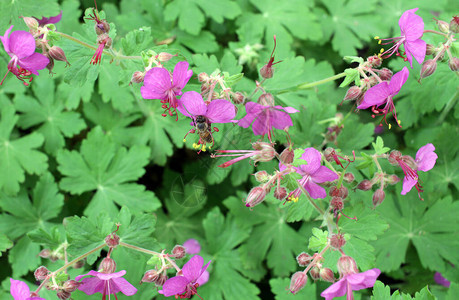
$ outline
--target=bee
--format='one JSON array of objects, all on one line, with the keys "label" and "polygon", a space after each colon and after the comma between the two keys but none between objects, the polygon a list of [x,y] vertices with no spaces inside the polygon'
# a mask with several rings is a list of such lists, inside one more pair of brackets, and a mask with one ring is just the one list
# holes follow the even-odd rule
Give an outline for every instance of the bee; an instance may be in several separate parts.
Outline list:
[{"label": "bee", "polygon": [[194,121],[197,133],[199,134],[201,144],[212,143],[213,145],[214,141],[212,135],[211,129],[208,123],[208,121],[206,117],[201,115],[197,115]]}]

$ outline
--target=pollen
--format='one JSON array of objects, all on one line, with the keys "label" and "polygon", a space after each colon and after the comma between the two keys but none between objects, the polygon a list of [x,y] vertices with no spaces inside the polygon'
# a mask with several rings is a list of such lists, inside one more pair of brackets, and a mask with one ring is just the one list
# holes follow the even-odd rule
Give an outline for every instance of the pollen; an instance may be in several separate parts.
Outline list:
[{"label": "pollen", "polygon": [[196,149],[200,148],[201,146],[196,143],[193,143],[193,148]]},{"label": "pollen", "polygon": [[384,52],[384,48],[381,48],[380,51],[380,53],[383,53]]},{"label": "pollen", "polygon": [[206,147],[204,144],[201,149],[203,152],[206,152]]},{"label": "pollen", "polygon": [[379,40],[381,38],[378,36],[376,36],[373,38]]},{"label": "pollen", "polygon": [[389,122],[388,127],[390,131],[391,128],[391,124]]},{"label": "pollen", "polygon": [[401,120],[397,120],[398,124],[400,125],[401,124]]},{"label": "pollen", "polygon": [[186,139],[183,139],[184,144],[186,141]]}]

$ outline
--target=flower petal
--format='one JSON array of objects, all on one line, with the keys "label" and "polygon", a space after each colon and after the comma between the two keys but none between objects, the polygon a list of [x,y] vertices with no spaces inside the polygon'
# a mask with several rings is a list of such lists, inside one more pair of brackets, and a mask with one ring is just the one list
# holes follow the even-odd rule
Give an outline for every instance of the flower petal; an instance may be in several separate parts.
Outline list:
[{"label": "flower petal", "polygon": [[207,111],[206,116],[211,123],[227,123],[232,121],[236,114],[235,107],[232,103],[226,100],[222,99],[217,99],[211,101],[207,107]]},{"label": "flower petal", "polygon": [[407,41],[413,41],[422,37],[424,29],[424,24],[423,19],[419,16],[414,13],[419,9],[417,8],[405,11],[399,20],[399,25],[402,33],[405,37]]},{"label": "flower petal", "polygon": [[196,254],[200,252],[201,250],[201,246],[199,242],[197,240],[193,239],[189,239],[183,243],[184,248],[185,247],[187,255],[188,254]]},{"label": "flower petal", "polygon": [[272,127],[274,127],[278,129],[283,130],[293,125],[291,118],[289,114],[281,110],[273,109],[275,108],[270,108],[270,113],[269,115],[271,119],[271,123]]},{"label": "flower petal", "polygon": [[362,102],[357,108],[360,109],[364,109],[368,108],[372,106],[379,106],[387,102],[387,98],[390,96],[389,85],[386,81],[383,82],[378,84],[372,87],[366,92],[364,96],[364,100]]},{"label": "flower petal", "polygon": [[300,111],[292,107],[286,107],[278,106],[274,106],[274,108],[281,110],[283,110],[288,113],[290,114],[295,113]]},{"label": "flower petal", "polygon": [[320,294],[323,297],[327,300],[331,300],[336,297],[340,297],[345,295],[347,290],[347,286],[346,288],[347,283],[345,279],[342,279],[337,282],[333,284],[325,290]]},{"label": "flower petal", "polygon": [[198,93],[194,91],[188,91],[190,92],[185,92],[182,96],[178,101],[179,104],[177,108],[180,112],[186,116],[190,117],[194,117],[200,115],[206,116],[207,111],[207,107],[204,102],[202,96]]},{"label": "flower petal", "polygon": [[141,87],[141,94],[144,99],[166,99],[166,92],[171,89],[172,86],[169,72],[163,68],[156,67],[149,70],[146,74],[144,78],[144,86]]},{"label": "flower petal", "polygon": [[183,266],[182,270],[183,274],[188,281],[190,282],[194,282],[199,278],[203,271],[202,272],[204,261],[204,260],[201,256],[197,255],[195,255]]},{"label": "flower petal", "polygon": [[254,134],[257,135],[263,135],[267,134],[271,129],[272,131],[272,122],[271,111],[269,108],[265,108],[264,110],[257,115],[255,120],[252,125],[252,129]]},{"label": "flower petal", "polygon": [[410,191],[416,184],[417,183],[417,179],[414,179],[410,177],[406,176],[404,178],[402,191],[401,194],[404,195]]},{"label": "flower petal", "polygon": [[26,283],[19,280],[15,280],[11,278],[10,279],[11,284],[10,288],[10,292],[14,299],[15,300],[24,300],[30,296],[30,290],[27,284]]},{"label": "flower petal", "polygon": [[185,277],[181,276],[176,276],[166,280],[166,281],[162,287],[163,289],[158,292],[162,294],[166,297],[167,297],[184,293],[189,282]]},{"label": "flower petal", "polygon": [[33,53],[31,56],[21,59],[18,62],[19,66],[20,66],[25,69],[30,71],[34,74],[39,76],[38,71],[39,70],[45,69],[49,62],[49,59],[45,56],[39,53]]},{"label": "flower petal", "polygon": [[32,34],[28,32],[24,31],[15,31],[10,34],[9,40],[9,46],[11,53],[13,53],[20,59],[30,56],[35,52],[35,40]]},{"label": "flower petal", "polygon": [[321,160],[322,156],[320,152],[314,148],[310,147],[311,148],[306,148],[300,159],[308,161],[306,165],[300,165],[300,170],[306,174],[310,175],[314,173],[318,170],[321,165]]},{"label": "flower petal", "polygon": [[409,72],[406,66],[402,70],[393,75],[388,86],[388,89],[391,96],[397,95],[399,91],[406,81],[409,75]]},{"label": "flower petal", "polygon": [[0,36],[0,40],[2,41],[4,48],[7,53],[11,53],[9,45],[10,44],[9,39],[9,35],[11,31],[14,26],[12,24],[9,29],[7,29],[4,35],[5,36]]},{"label": "flower petal", "polygon": [[107,280],[124,276],[126,273],[126,271],[124,270],[114,273],[102,273],[91,270],[88,274],[95,276],[102,280]]},{"label": "flower petal", "polygon": [[330,182],[331,182],[338,179],[339,177],[336,173],[324,166],[320,166],[317,170],[317,171],[312,174],[311,175],[312,180],[317,183]]},{"label": "flower petal", "polygon": [[371,287],[373,287],[377,278],[380,274],[381,272],[378,268],[374,268],[361,273],[352,274],[347,276],[346,277],[347,282],[351,285],[351,289],[354,290],[359,290]]},{"label": "flower petal", "polygon": [[416,157],[417,169],[425,172],[428,171],[433,168],[435,164],[438,157],[438,155],[434,152],[435,148],[433,144],[429,143],[422,147],[417,151]]},{"label": "flower petal", "polygon": [[247,102],[245,106],[246,112],[246,116],[245,116],[240,120],[236,123],[240,126],[244,128],[249,128],[252,123],[265,108],[265,106],[263,106],[257,103],[253,102]]},{"label": "flower petal", "polygon": [[325,189],[312,181],[311,179],[310,179],[305,182],[304,187],[313,199],[323,199],[327,197],[327,194]]},{"label": "flower petal", "polygon": [[37,19],[39,26],[43,27],[44,25],[49,24],[53,24],[57,23],[61,20],[62,16],[62,11],[56,16],[50,17],[48,18],[44,17],[41,19]]},{"label": "flower petal", "polygon": [[174,68],[173,75],[173,85],[175,89],[183,89],[188,82],[191,77],[193,73],[192,70],[188,70],[189,64],[185,61],[180,61],[182,62],[178,62]]},{"label": "flower petal", "polygon": [[103,293],[104,289],[104,286],[106,281],[100,279],[96,277],[92,277],[88,278],[85,278],[81,281],[81,285],[79,285],[78,290],[82,291],[88,295],[91,295],[98,292]]},{"label": "flower petal", "polygon": [[200,287],[201,286],[206,283],[208,282],[209,278],[209,273],[208,271],[204,271],[201,276],[197,279],[196,283],[198,283]]},{"label": "flower petal", "polygon": [[121,277],[119,278],[114,278],[109,280],[110,288],[110,293],[114,294],[118,292],[122,292],[125,296],[130,296],[134,295],[137,291],[137,289],[125,279]]},{"label": "flower petal", "polygon": [[414,41],[409,42],[405,42],[404,47],[405,47],[406,55],[412,67],[412,62],[411,55],[414,57],[419,64],[422,64],[424,61],[426,53],[426,42],[422,40],[419,39]]}]

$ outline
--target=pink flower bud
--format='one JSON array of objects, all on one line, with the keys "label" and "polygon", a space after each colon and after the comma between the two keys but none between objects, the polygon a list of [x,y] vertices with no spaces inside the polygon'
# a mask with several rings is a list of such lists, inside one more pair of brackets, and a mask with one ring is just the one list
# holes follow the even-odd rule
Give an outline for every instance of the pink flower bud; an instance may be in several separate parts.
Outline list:
[{"label": "pink flower bud", "polygon": [[109,274],[110,273],[114,273],[116,269],[116,264],[114,260],[110,258],[107,257],[103,259],[99,266],[99,272],[101,273],[105,273]]},{"label": "pink flower bud", "polygon": [[262,183],[266,183],[269,179],[269,174],[264,170],[260,171],[259,171],[254,174],[255,178],[256,181]]},{"label": "pink flower bud", "polygon": [[420,79],[426,78],[434,73],[437,67],[437,64],[435,60],[431,59],[430,60],[426,60],[422,65],[421,71],[420,74]]},{"label": "pink flower bud", "polygon": [[385,193],[383,189],[378,189],[374,192],[372,200],[374,207],[375,207],[381,204],[383,201],[385,197]]},{"label": "pink flower bud", "polygon": [[436,22],[439,30],[444,33],[449,33],[449,24],[447,22],[440,20],[438,20],[434,18],[434,19]]},{"label": "pink flower bud", "polygon": [[280,160],[284,165],[289,164],[291,164],[294,160],[294,150],[289,147],[288,147],[284,149],[280,155]]},{"label": "pink flower bud", "polygon": [[366,180],[361,181],[356,188],[364,191],[367,191],[371,189],[373,184],[372,184],[370,180],[364,179]]},{"label": "pink flower bud", "polygon": [[335,280],[334,274],[332,270],[328,268],[322,268],[320,271],[320,279],[321,279],[328,282],[334,282]]},{"label": "pink flower bud", "polygon": [[344,207],[344,203],[342,198],[340,197],[332,197],[332,200],[330,202],[330,206],[335,212],[336,210],[338,211],[342,210]]},{"label": "pink flower bud", "polygon": [[71,297],[71,293],[63,290],[58,290],[56,296],[57,294],[57,297],[61,300],[69,299]]},{"label": "pink flower bud", "polygon": [[320,270],[317,266],[313,266],[310,270],[309,273],[312,279],[315,281],[320,279]]},{"label": "pink flower bud", "polygon": [[182,258],[186,255],[186,251],[184,246],[180,245],[177,245],[173,248],[172,253],[176,259],[180,259]]},{"label": "pink flower bud", "polygon": [[390,174],[386,180],[386,182],[390,184],[390,185],[394,185],[398,183],[400,180],[400,178],[394,174],[391,175]]},{"label": "pink flower bud", "polygon": [[362,90],[357,86],[353,86],[348,89],[344,98],[343,101],[351,100],[355,100],[356,99],[362,94]]},{"label": "pink flower bud", "polygon": [[329,192],[330,196],[343,198],[344,200],[348,195],[348,190],[346,187],[342,186],[338,189],[336,186],[332,186]]},{"label": "pink flower bud", "polygon": [[264,201],[266,194],[266,193],[265,189],[259,186],[252,188],[248,195],[246,200],[245,203],[246,207],[253,207],[259,204]]},{"label": "pink flower bud", "polygon": [[330,244],[334,249],[338,250],[340,249],[345,245],[346,241],[343,235],[341,234],[334,234],[330,239]]},{"label": "pink flower bud", "polygon": [[258,98],[257,102],[262,105],[265,106],[274,106],[274,96],[270,93],[264,93]]},{"label": "pink flower bud", "polygon": [[264,79],[268,79],[273,77],[273,73],[274,71],[272,65],[272,64],[267,63],[269,64],[264,65],[260,70],[260,74]]},{"label": "pink flower bud", "polygon": [[158,60],[161,62],[165,62],[169,61],[172,57],[177,56],[166,52],[162,52],[158,54]]},{"label": "pink flower bud", "polygon": [[73,264],[73,268],[77,269],[82,268],[85,264],[85,260],[83,259],[81,260],[80,260],[76,262]]},{"label": "pink flower bud", "polygon": [[291,278],[291,281],[289,289],[292,294],[295,294],[301,290],[306,285],[307,281],[307,275],[302,272],[295,272]]},{"label": "pink flower bud", "polygon": [[51,253],[50,249],[43,249],[43,251],[42,249],[38,255],[39,256],[43,258],[49,258],[51,254]]},{"label": "pink flower bud", "polygon": [[70,64],[67,60],[64,52],[60,47],[54,46],[49,49],[49,54],[53,59],[66,62],[66,65],[70,65]]},{"label": "pink flower bud", "polygon": [[233,103],[236,104],[240,104],[244,103],[245,99],[245,97],[241,92],[238,92],[230,94],[232,95]]},{"label": "pink flower bud", "polygon": [[207,82],[210,78],[208,74],[204,72],[203,72],[199,74],[198,77],[198,81],[201,82]]},{"label": "pink flower bud", "polygon": [[380,76],[381,80],[388,81],[392,78],[393,73],[390,69],[386,68],[382,68],[379,73],[379,78]]},{"label": "pink flower bud", "polygon": [[355,261],[352,257],[344,255],[339,258],[337,263],[337,267],[341,277],[345,276],[346,275],[359,273],[357,265]]},{"label": "pink flower bud", "polygon": [[379,68],[381,66],[382,62],[382,58],[378,55],[374,55],[369,57],[368,56],[367,60],[369,63],[371,67],[375,68]]},{"label": "pink flower bud", "polygon": [[144,81],[145,73],[140,71],[135,71],[137,72],[134,72],[131,78],[131,82],[138,83],[142,83]]},{"label": "pink flower bud", "polygon": [[296,257],[296,259],[298,264],[302,267],[306,267],[313,259],[314,258],[307,253],[303,252]]},{"label": "pink flower bud", "polygon": [[396,150],[392,150],[390,154],[389,155],[388,160],[390,164],[395,166],[399,164],[398,162],[399,158],[400,160],[402,155],[400,151]]},{"label": "pink flower bud", "polygon": [[355,177],[353,173],[349,172],[347,172],[344,176],[344,180],[348,183],[352,183],[355,179]]},{"label": "pink flower bud", "polygon": [[459,33],[459,18],[458,16],[454,16],[450,22],[449,27],[450,31],[455,33]]},{"label": "pink flower bud", "polygon": [[48,269],[46,267],[42,266],[41,266],[34,271],[34,275],[37,281],[42,281],[46,279],[49,273]]},{"label": "pink flower bud", "polygon": [[330,162],[334,161],[334,156],[335,150],[333,148],[329,147],[327,147],[324,151],[323,153],[325,158],[328,162]]},{"label": "pink flower bud", "polygon": [[155,285],[159,287],[164,285],[164,284],[168,278],[167,274],[164,272],[162,272],[159,277],[155,280],[154,281]]},{"label": "pink flower bud", "polygon": [[454,72],[458,71],[459,69],[459,58],[455,57],[453,57],[449,60],[448,64],[449,68]]},{"label": "pink flower bud", "polygon": [[21,17],[24,21],[26,25],[31,31],[36,32],[38,28],[39,24],[37,20],[35,18],[31,17]]},{"label": "pink flower bud", "polygon": [[281,186],[279,187],[276,186],[275,190],[274,191],[274,197],[279,200],[283,200],[284,199],[287,197],[287,192],[286,188]]},{"label": "pink flower bud", "polygon": [[105,239],[105,243],[111,248],[114,248],[118,246],[120,242],[120,238],[116,233],[112,233],[108,235],[107,235]]},{"label": "pink flower bud", "polygon": [[64,283],[62,287],[65,292],[69,292],[70,293],[76,290],[82,283],[78,282],[74,280],[69,280],[65,282]]},{"label": "pink flower bud", "polygon": [[436,47],[431,44],[427,44],[426,47],[426,55],[432,55],[434,52],[436,48]]},{"label": "pink flower bud", "polygon": [[158,270],[151,269],[153,270],[149,270],[146,272],[145,273],[140,282],[141,285],[144,282],[152,282],[156,281],[159,277],[160,276],[157,271]]}]

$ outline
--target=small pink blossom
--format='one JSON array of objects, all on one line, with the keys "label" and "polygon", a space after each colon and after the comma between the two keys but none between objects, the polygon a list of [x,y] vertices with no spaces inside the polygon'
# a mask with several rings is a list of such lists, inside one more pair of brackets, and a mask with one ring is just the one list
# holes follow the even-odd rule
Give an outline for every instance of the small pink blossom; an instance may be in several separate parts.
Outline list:
[{"label": "small pink blossom", "polygon": [[197,293],[197,287],[207,282],[209,278],[209,274],[206,270],[210,264],[210,260],[204,267],[204,260],[200,255],[195,255],[184,265],[181,271],[183,275],[176,276],[171,278],[166,281],[159,292],[160,293],[167,297],[176,295],[176,297],[183,298],[190,298]]},{"label": "small pink blossom", "polygon": [[273,106],[265,106],[258,103],[252,102],[248,102],[245,107],[247,115],[237,122],[238,125],[244,128],[247,128],[252,125],[252,130],[255,135],[263,135],[268,134],[268,137],[271,141],[272,131],[273,127],[278,129],[283,130],[293,125],[291,118],[289,114],[298,112],[299,111],[291,107]]},{"label": "small pink blossom", "polygon": [[40,297],[32,296],[29,288],[27,284],[19,280],[15,280],[11,278],[10,279],[11,284],[10,288],[10,292],[14,299],[15,300],[47,300],[45,299]]},{"label": "small pink blossom", "polygon": [[434,275],[434,279],[436,283],[445,287],[450,287],[451,283],[450,281],[443,277],[441,273],[437,272]]},{"label": "small pink blossom", "polygon": [[412,55],[420,65],[422,64],[425,58],[426,50],[426,41],[421,40],[424,30],[424,24],[422,18],[414,13],[419,9],[415,8],[405,11],[399,19],[399,24],[401,32],[401,36],[387,39],[382,39],[382,41],[389,41],[383,44],[395,43],[392,47],[384,52],[382,55],[383,58],[387,58],[396,53],[397,56],[404,57],[399,51],[399,48],[403,43],[406,56],[404,59],[409,61],[412,69]]},{"label": "small pink blossom", "polygon": [[125,279],[121,277],[126,274],[126,271],[124,270],[114,273],[102,273],[92,270],[86,274],[77,276],[74,280],[79,281],[84,277],[89,275],[94,277],[85,278],[81,281],[81,285],[77,288],[82,291],[88,295],[91,295],[98,292],[102,294],[104,299],[106,295],[114,294],[116,299],[116,293],[121,292],[125,295],[130,296],[134,295],[138,290]]},{"label": "small pink blossom", "polygon": [[25,81],[27,78],[29,82],[33,79],[30,77],[32,74],[39,75],[38,70],[44,69],[49,64],[49,59],[42,54],[35,52],[35,39],[31,33],[24,31],[15,31],[10,34],[13,26],[11,26],[0,39],[2,42],[5,50],[11,58],[8,64],[8,70],[0,85],[1,85],[9,72],[11,72],[26,85],[29,85]]},{"label": "small pink blossom", "polygon": [[62,16],[62,10],[57,16],[49,17],[50,18],[44,17],[40,19],[34,17],[38,22],[40,27],[42,27],[45,25],[49,24],[53,24],[57,23],[61,20]]},{"label": "small pink blossom", "polygon": [[160,99],[163,104],[162,106],[165,110],[164,117],[167,113],[170,115],[176,114],[176,109],[178,106],[178,101],[177,96],[182,95],[182,90],[188,82],[193,73],[192,70],[188,70],[189,65],[188,62],[183,61],[176,63],[172,77],[166,69],[158,67],[150,69],[145,75],[144,82],[144,86],[141,87],[141,94],[144,99]]},{"label": "small pink blossom", "polygon": [[[339,177],[337,174],[326,167],[321,165],[321,161],[322,155],[319,151],[313,148],[306,148],[300,159],[304,160],[308,163],[298,167],[294,167],[297,173],[303,177],[297,181],[304,187],[304,188],[309,194],[312,198],[316,199],[321,198],[321,199],[326,198],[327,194],[325,189],[316,183],[324,183],[324,182],[337,180]],[[298,198],[301,194],[301,189],[297,188],[287,197],[294,200]],[[280,171],[284,171],[286,167],[280,163],[279,165]]]},{"label": "small pink blossom", "polygon": [[187,255],[188,254],[198,254],[201,250],[201,246],[199,242],[197,240],[193,239],[189,239],[183,243],[184,248],[185,247]]},{"label": "small pink blossom", "polygon": [[333,284],[328,288],[321,293],[321,296],[325,298],[326,300],[330,300],[334,298],[343,296],[347,294],[347,299],[354,299],[352,291],[373,287],[377,278],[381,272],[379,269],[375,268],[361,273],[353,273],[345,275],[337,282]]},{"label": "small pink blossom", "polygon": [[[405,66],[401,71],[392,76],[390,82],[384,81],[370,88],[365,94],[364,98],[362,102],[357,108],[360,109],[364,109],[372,107],[372,111],[377,115],[384,115],[383,120],[386,120],[387,114],[392,112],[396,120],[398,125],[400,126],[397,119],[395,107],[393,100],[393,97],[397,95],[403,85],[406,81],[409,75],[408,69]],[[385,107],[379,108],[378,107],[385,105],[383,106]]]}]

